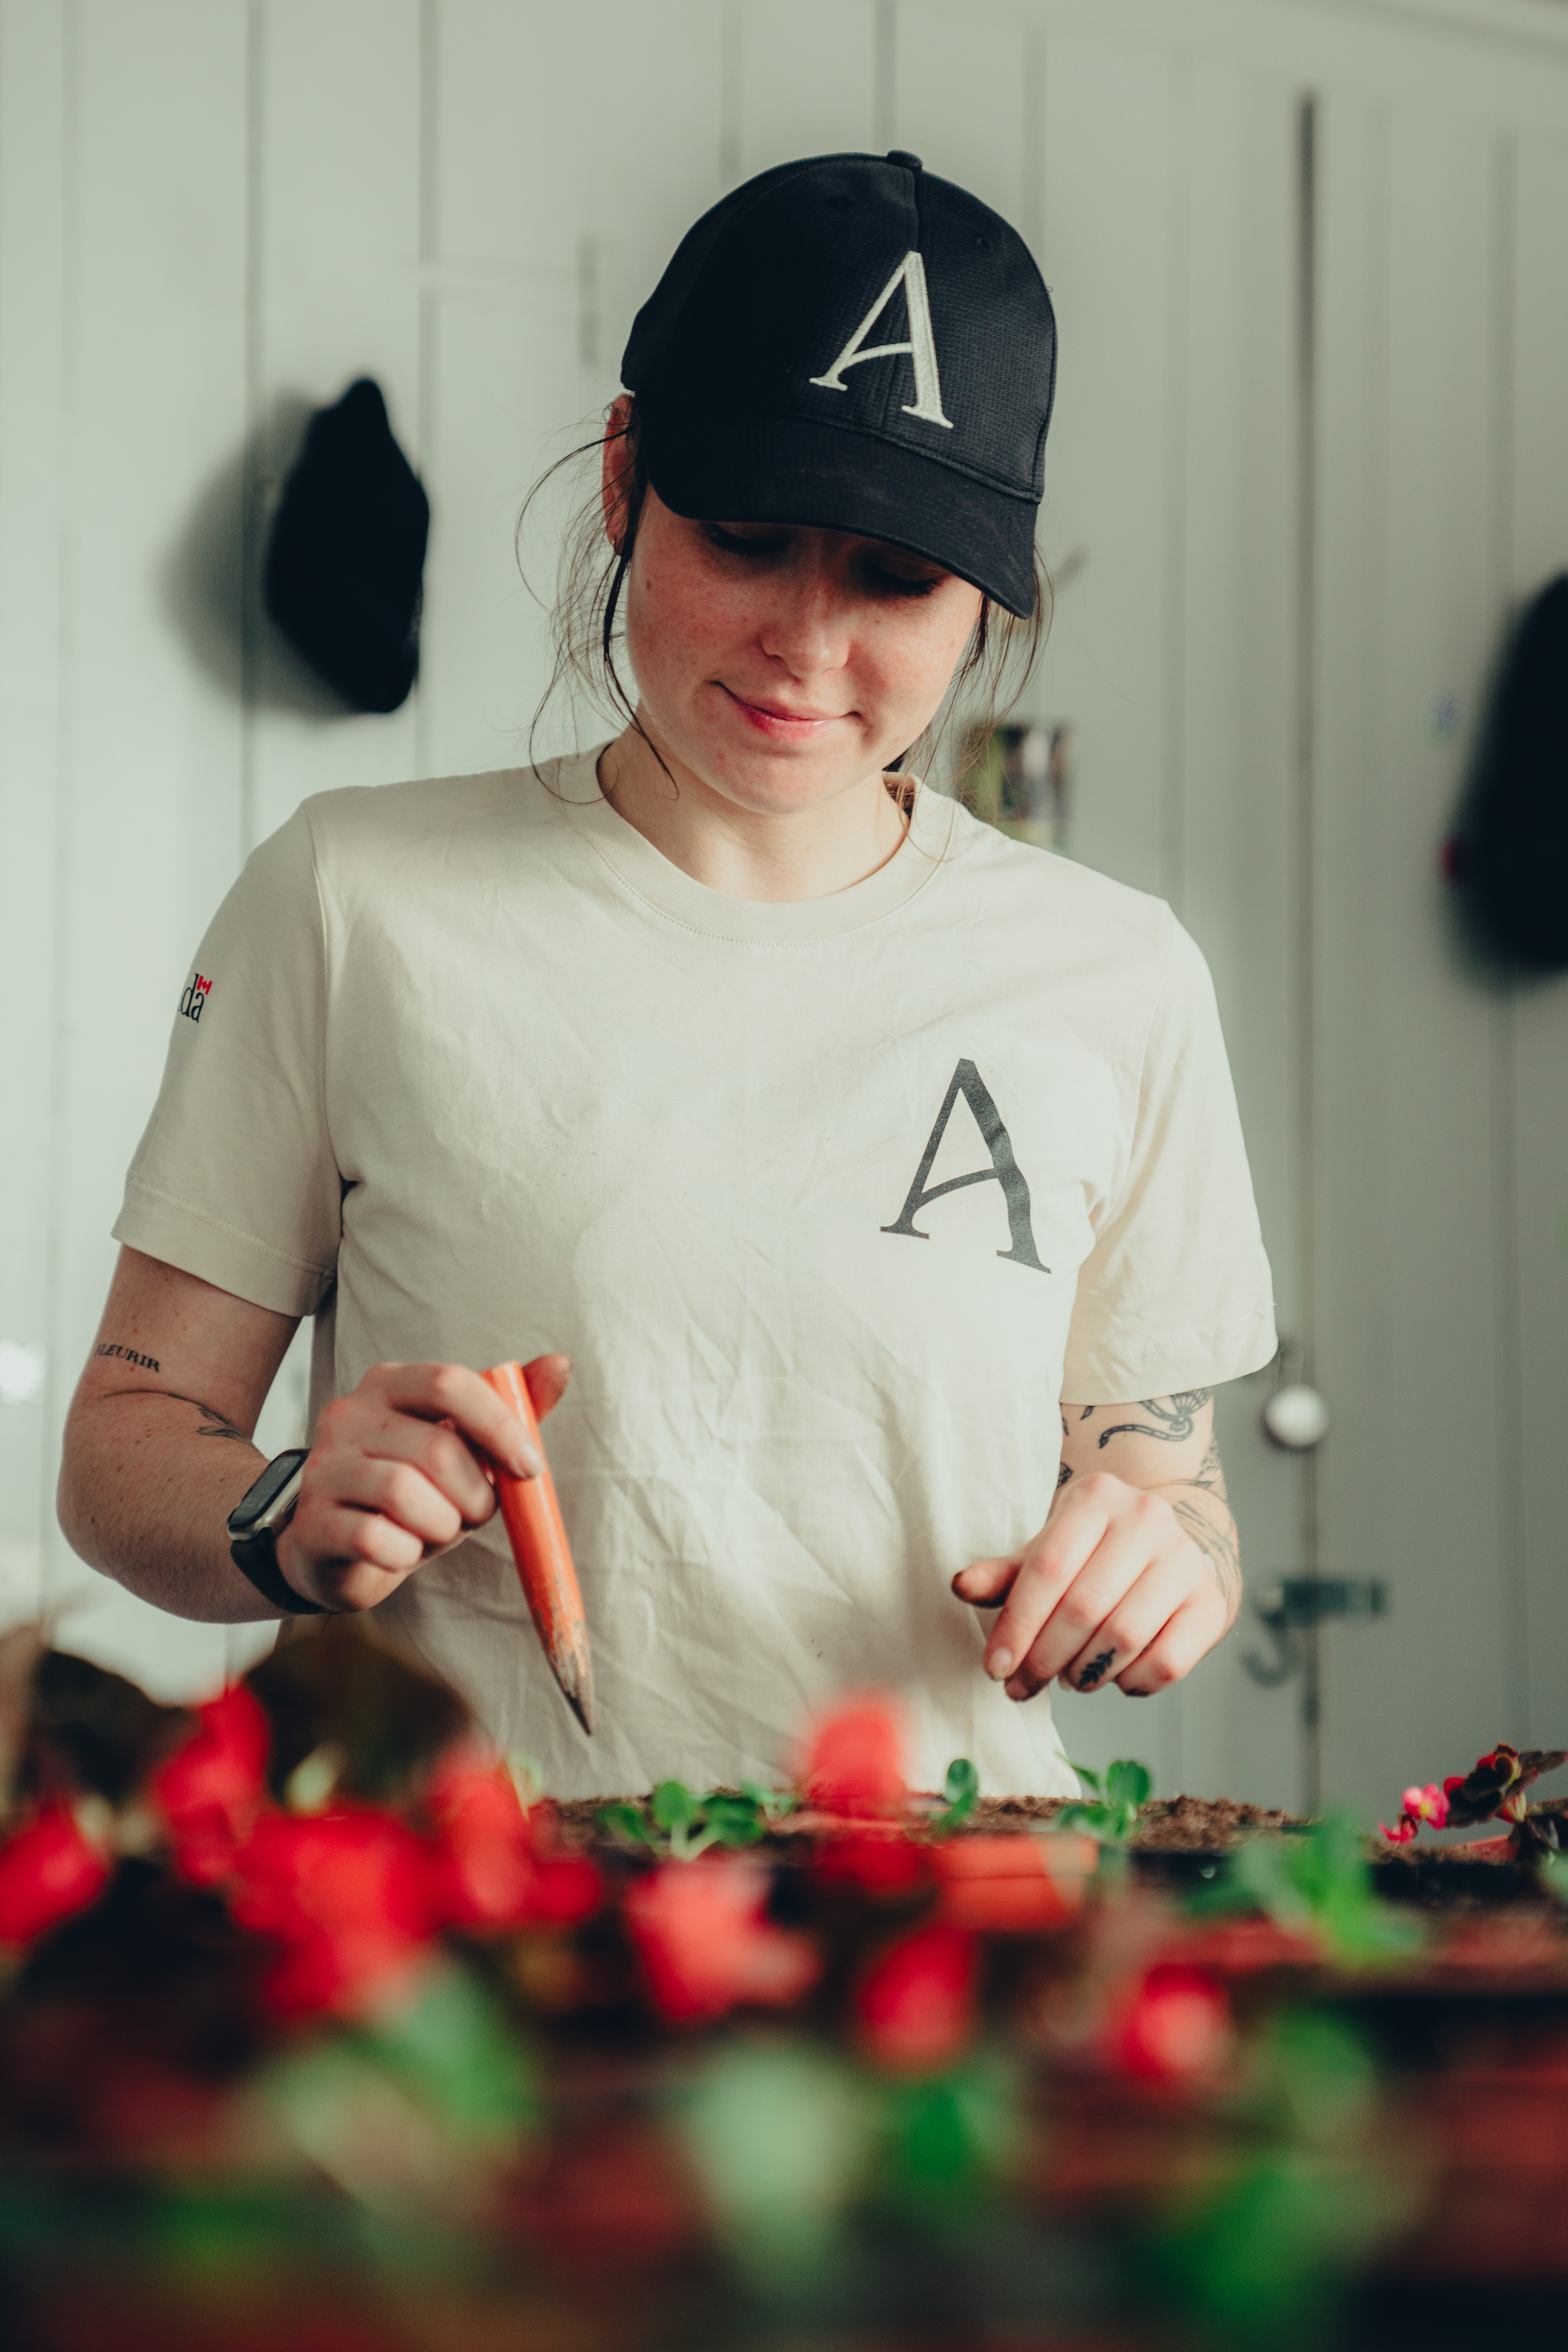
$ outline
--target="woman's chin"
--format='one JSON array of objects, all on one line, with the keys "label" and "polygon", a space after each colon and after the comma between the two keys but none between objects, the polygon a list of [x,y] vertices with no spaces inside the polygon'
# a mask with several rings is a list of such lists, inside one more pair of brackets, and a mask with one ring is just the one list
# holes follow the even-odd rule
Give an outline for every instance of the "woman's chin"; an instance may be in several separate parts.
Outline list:
[{"label": "woman's chin", "polygon": [[682,761],[720,797],[756,814],[789,814],[871,785],[879,773],[876,747],[868,747],[858,731],[849,741],[788,742],[757,736],[748,728],[742,740],[731,726],[679,752]]},{"label": "woman's chin", "polygon": [[705,772],[710,790],[734,806],[758,815],[791,815],[825,804],[870,781],[870,772],[847,772],[845,763],[809,760],[797,752],[783,759],[725,761],[712,765]]}]

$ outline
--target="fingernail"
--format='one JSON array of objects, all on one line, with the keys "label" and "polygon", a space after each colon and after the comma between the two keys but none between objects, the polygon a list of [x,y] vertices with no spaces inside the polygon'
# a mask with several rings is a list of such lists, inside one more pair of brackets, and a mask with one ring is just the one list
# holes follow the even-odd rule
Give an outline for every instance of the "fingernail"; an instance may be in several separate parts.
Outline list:
[{"label": "fingernail", "polygon": [[518,1448],[514,1459],[516,1475],[526,1479],[535,1478],[542,1473],[543,1465],[538,1454],[530,1446],[522,1445]]},{"label": "fingernail", "polygon": [[1013,1702],[1020,1702],[1029,1697],[1031,1694],[1026,1685],[1020,1681],[1006,1684],[1005,1695]]},{"label": "fingernail", "polygon": [[1013,1653],[1005,1646],[993,1650],[985,1663],[985,1670],[993,1679],[1003,1680],[1010,1672],[1014,1664]]}]

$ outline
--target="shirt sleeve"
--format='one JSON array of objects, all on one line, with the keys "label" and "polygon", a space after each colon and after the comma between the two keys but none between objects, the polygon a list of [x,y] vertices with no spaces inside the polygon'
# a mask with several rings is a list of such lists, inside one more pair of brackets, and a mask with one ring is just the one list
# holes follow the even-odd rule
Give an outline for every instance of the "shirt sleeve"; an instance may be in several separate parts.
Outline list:
[{"label": "shirt sleeve", "polygon": [[130,1169],[116,1239],[257,1305],[296,1318],[315,1313],[334,1278],[341,1228],[342,1185],[328,1129],[324,1087],[327,995],[324,938],[310,822],[302,809],[253,854],[213,919],[179,1000],[158,1099]]},{"label": "shirt sleeve", "polygon": [[1120,1402],[1216,1385],[1266,1365],[1276,1350],[1272,1288],[1212,982],[1200,950],[1173,917],[1171,953],[1146,1039],[1127,1170],[1121,1192],[1097,1222],[1095,1243],[1080,1271],[1064,1362],[1063,1398],[1079,1403]]}]

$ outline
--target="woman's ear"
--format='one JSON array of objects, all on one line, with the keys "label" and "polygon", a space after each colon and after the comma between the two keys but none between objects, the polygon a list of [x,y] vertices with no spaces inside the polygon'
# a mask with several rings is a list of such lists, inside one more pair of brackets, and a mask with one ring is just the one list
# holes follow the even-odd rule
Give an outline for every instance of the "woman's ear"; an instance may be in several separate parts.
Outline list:
[{"label": "woman's ear", "polygon": [[602,473],[602,500],[606,535],[617,556],[621,553],[626,537],[633,462],[631,447],[627,436],[633,411],[632,395],[623,393],[616,398],[609,413],[603,446]]}]

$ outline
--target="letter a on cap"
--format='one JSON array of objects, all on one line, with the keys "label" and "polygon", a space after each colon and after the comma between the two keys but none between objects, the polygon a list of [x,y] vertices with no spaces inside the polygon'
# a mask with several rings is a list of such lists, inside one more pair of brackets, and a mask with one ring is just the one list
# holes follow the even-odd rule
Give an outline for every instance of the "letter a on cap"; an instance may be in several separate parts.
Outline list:
[{"label": "letter a on cap", "polygon": [[[897,268],[829,368],[810,383],[824,389],[845,390],[842,371],[865,362],[908,353],[913,363],[917,396],[915,402],[903,404],[903,413],[952,430],[953,422],[943,415],[937,359],[922,257],[918,250],[910,250]],[[862,349],[865,340],[901,283],[904,289],[910,340]]]}]

